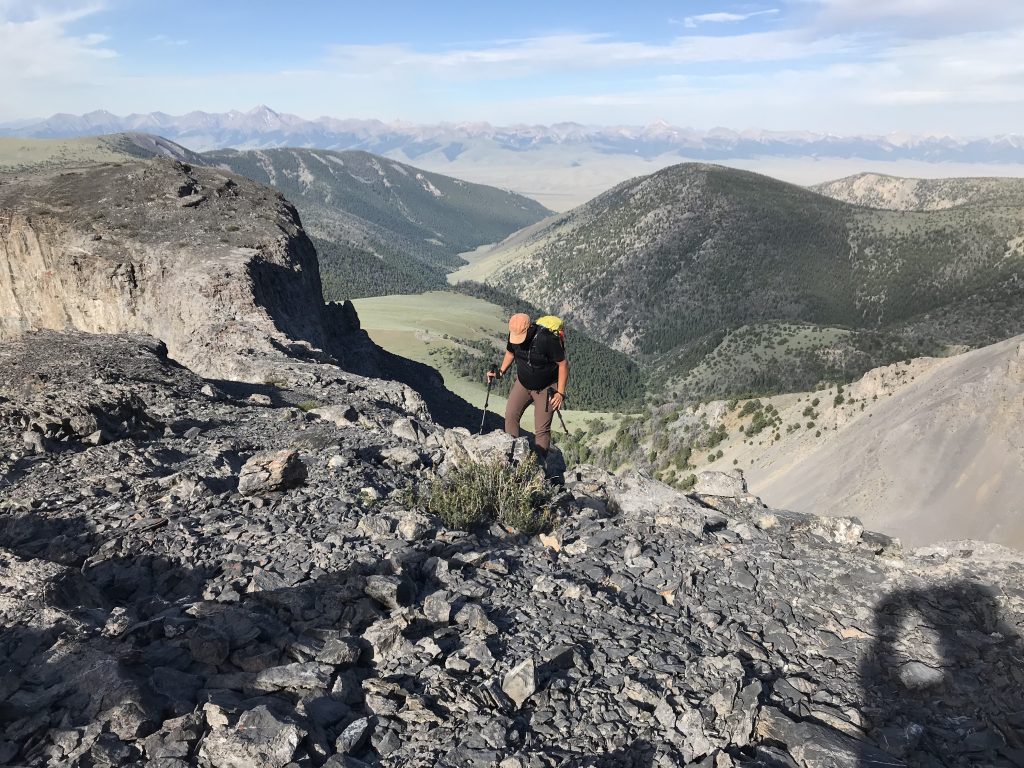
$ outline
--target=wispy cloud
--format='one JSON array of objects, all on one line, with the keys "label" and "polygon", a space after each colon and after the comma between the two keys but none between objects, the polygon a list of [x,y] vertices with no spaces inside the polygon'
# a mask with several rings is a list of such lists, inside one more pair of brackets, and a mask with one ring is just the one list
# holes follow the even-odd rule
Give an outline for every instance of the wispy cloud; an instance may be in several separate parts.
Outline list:
[{"label": "wispy cloud", "polygon": [[745,13],[725,12],[717,12],[701,14],[685,17],[681,23],[688,28],[695,28],[702,24],[712,24],[735,23],[744,21],[761,16],[777,15],[780,12],[778,8],[769,9]]},{"label": "wispy cloud", "polygon": [[796,5],[808,6],[817,11],[817,25],[819,29],[870,30],[890,35],[899,35],[918,38],[1010,27],[1024,22],[1024,3],[1017,0],[891,0],[790,0]]},{"label": "wispy cloud", "polygon": [[159,34],[149,38],[149,41],[171,47],[179,47],[188,45],[189,41],[186,39],[176,39],[164,34]]},{"label": "wispy cloud", "polygon": [[543,73],[615,69],[622,71],[639,68],[722,62],[754,62],[800,60],[849,50],[852,41],[838,34],[812,39],[797,31],[779,30],[726,36],[694,35],[680,36],[664,44],[614,40],[608,35],[589,34],[548,36],[509,41],[470,48],[456,48],[440,51],[424,51],[405,45],[342,45],[333,47],[321,65],[326,70],[373,77],[398,76],[405,72],[421,75],[428,73],[468,80],[523,77]]},{"label": "wispy cloud", "polygon": [[[4,74],[4,95],[0,99],[0,120],[67,110],[81,113],[101,106],[120,112],[220,110],[259,103],[308,116],[324,114],[419,121],[484,120],[501,123],[575,121],[597,123],[644,123],[660,116],[678,125],[799,128],[841,132],[944,131],[968,134],[1019,131],[1024,111],[1024,0],[847,0],[756,0],[747,0],[682,19],[676,36],[667,40],[589,31],[445,45],[433,40],[352,44],[339,32],[338,43],[309,51],[308,57],[274,71],[256,56],[234,55],[229,63],[202,67],[204,60],[223,62],[223,57],[204,56],[204,35],[189,32],[189,41],[151,29],[144,33],[153,48],[144,68],[114,52],[111,41],[86,31],[101,7],[83,0],[0,0],[0,69]],[[197,51],[189,68],[159,60],[154,47],[186,46]]]},{"label": "wispy cloud", "polygon": [[33,3],[30,8],[9,1],[0,3],[0,71],[5,72],[5,89],[12,88],[16,98],[20,84],[30,81],[44,81],[50,84],[81,82],[88,79],[98,62],[116,57],[116,52],[105,45],[108,38],[99,34],[75,34],[69,30],[73,23],[99,12],[103,7],[94,3],[73,5],[42,2]]}]

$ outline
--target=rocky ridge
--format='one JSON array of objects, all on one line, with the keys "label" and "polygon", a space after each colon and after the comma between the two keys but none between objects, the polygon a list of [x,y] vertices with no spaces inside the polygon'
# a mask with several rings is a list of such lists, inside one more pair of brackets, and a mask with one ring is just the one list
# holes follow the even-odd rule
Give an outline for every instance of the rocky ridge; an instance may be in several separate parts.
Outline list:
[{"label": "rocky ridge", "polygon": [[260,381],[300,369],[302,360],[343,362],[349,369],[372,369],[372,351],[350,306],[324,305],[315,250],[303,231],[295,208],[274,191],[236,175],[163,159],[9,174],[0,178],[0,338],[36,328],[75,329],[95,333],[145,333],[163,340],[173,358],[206,377]]},{"label": "rocky ridge", "polygon": [[713,766],[1024,765],[1024,556],[998,547],[970,542],[903,553],[897,541],[864,530],[856,520],[822,518],[765,508],[736,474],[708,473],[688,496],[636,473],[618,478],[588,467],[571,468],[556,504],[561,523],[553,532],[530,538],[496,527],[471,533],[448,530],[416,506],[412,490],[461,462],[523,453],[500,432],[478,437],[434,425],[418,401],[385,401],[375,381],[343,372],[320,390],[208,381],[170,361],[159,343],[140,337],[45,333],[29,334],[0,347],[0,581],[0,763],[13,765],[294,766]]}]

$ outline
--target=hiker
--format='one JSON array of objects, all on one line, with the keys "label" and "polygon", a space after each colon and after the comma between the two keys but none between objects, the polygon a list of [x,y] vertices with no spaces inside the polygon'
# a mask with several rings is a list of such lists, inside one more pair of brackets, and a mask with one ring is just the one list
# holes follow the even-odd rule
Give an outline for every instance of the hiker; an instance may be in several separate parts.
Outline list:
[{"label": "hiker", "polygon": [[569,370],[564,347],[564,325],[558,317],[544,316],[532,324],[528,315],[519,312],[509,319],[509,339],[504,357],[496,372],[492,369],[487,375],[488,383],[505,374],[515,361],[517,370],[517,377],[509,395],[505,415],[505,432],[518,438],[520,420],[530,403],[534,405],[535,434],[535,448],[540,465],[545,466],[550,445],[552,419],[555,411],[560,410],[564,403]]}]

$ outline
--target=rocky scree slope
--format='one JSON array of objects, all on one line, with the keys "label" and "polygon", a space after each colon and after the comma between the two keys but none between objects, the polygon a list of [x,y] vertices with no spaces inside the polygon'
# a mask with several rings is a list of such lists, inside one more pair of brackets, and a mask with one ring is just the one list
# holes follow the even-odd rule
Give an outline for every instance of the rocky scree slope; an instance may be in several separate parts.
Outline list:
[{"label": "rocky scree slope", "polygon": [[653,408],[649,434],[642,437],[637,454],[656,457],[646,468],[667,480],[681,481],[696,470],[742,467],[752,487],[770,505],[802,512],[857,517],[870,527],[900,538],[906,545],[919,546],[952,539],[978,539],[1024,549],[1024,521],[1020,514],[1024,483],[1024,441],[1019,426],[1024,420],[1024,335],[996,344],[947,358],[920,358],[874,369],[840,389],[834,384],[814,390],[739,401],[712,401],[692,408],[669,405]]},{"label": "rocky scree slope", "polygon": [[558,502],[562,523],[552,534],[529,538],[497,528],[468,533],[448,530],[412,505],[407,489],[464,462],[521,453],[523,446],[498,433],[476,437],[435,426],[421,412],[375,402],[372,381],[353,376],[317,394],[338,404],[308,412],[291,404],[300,393],[278,387],[221,389],[167,360],[159,344],[141,337],[33,333],[0,346],[0,686],[0,763],[33,766],[369,766],[732,766],[1023,765],[1024,761],[1024,563],[1018,553],[972,542],[911,552],[847,519],[827,519],[764,508],[736,475],[708,473],[687,496],[640,475],[619,477],[578,466]]},{"label": "rocky scree slope", "polygon": [[[806,428],[764,449],[750,468],[751,479],[764,497],[780,507],[859,516],[867,524],[915,544],[961,538],[982,539],[1024,549],[1024,520],[1021,515],[1021,500],[1024,496],[1024,438],[1019,429],[1024,420],[1024,337],[1017,337],[998,344],[940,360],[921,360],[874,371],[845,388],[843,405],[823,408],[815,429],[822,429],[822,439],[815,439]],[[886,379],[899,379],[895,393],[874,398]],[[741,448],[731,455],[742,461],[755,450]],[[781,416],[800,424],[796,407]]]},{"label": "rocky scree slope", "polygon": [[162,159],[0,175],[0,337],[33,328],[76,329],[97,333],[147,333],[164,340],[173,358],[204,376],[228,379],[263,380],[286,362],[286,356],[327,361],[340,359],[351,368],[371,362],[371,350],[350,307],[324,304],[315,250],[303,231],[296,209],[277,193],[233,174]]},{"label": "rocky scree slope", "polygon": [[[1018,285],[1024,265],[1024,208],[1006,201],[927,212],[883,211],[854,206],[756,174],[709,165],[683,164],[622,184],[521,239],[496,250],[471,268],[478,279],[486,271],[486,281],[564,315],[613,346],[655,366],[678,372],[694,366],[715,347],[724,332],[745,325],[783,321],[895,334],[900,339],[927,340],[932,344],[982,344],[995,342],[1024,331]],[[848,377],[893,359],[875,353],[864,369],[847,371]],[[876,336],[865,341],[885,347],[886,340]],[[905,357],[901,344],[892,349]]]}]

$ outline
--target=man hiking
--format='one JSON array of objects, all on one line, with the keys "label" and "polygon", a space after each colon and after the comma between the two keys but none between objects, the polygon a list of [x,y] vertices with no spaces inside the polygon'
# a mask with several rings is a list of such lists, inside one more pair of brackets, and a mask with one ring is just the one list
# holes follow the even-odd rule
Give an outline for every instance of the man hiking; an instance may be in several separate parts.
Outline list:
[{"label": "man hiking", "polygon": [[487,374],[488,382],[505,374],[515,361],[517,376],[508,398],[505,414],[505,432],[518,438],[520,421],[530,403],[534,405],[535,434],[535,448],[541,465],[545,466],[550,445],[552,420],[555,412],[563,407],[570,368],[564,350],[564,329],[561,319],[547,315],[532,324],[528,315],[520,313],[512,316],[509,321],[509,338],[505,354],[497,372],[491,371]]}]

